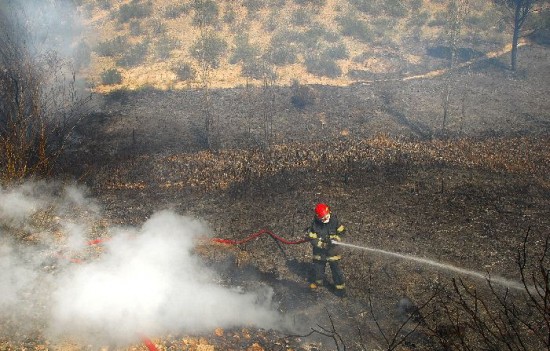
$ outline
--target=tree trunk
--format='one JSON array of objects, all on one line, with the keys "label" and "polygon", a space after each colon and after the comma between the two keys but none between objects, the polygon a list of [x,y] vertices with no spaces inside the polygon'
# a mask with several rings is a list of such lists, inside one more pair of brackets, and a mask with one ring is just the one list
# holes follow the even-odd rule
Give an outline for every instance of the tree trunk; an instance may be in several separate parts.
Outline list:
[{"label": "tree trunk", "polygon": [[521,2],[516,1],[515,7],[514,18],[514,24],[513,35],[511,55],[511,69],[515,72],[517,68],[517,56],[519,36],[521,27]]}]

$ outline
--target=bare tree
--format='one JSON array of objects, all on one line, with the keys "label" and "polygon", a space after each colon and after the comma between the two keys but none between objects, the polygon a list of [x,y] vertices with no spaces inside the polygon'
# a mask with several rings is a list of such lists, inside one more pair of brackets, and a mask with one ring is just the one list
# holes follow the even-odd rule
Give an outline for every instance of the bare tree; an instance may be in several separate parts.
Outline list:
[{"label": "bare tree", "polygon": [[454,69],[456,62],[456,56],[460,34],[465,17],[469,10],[469,4],[468,0],[454,0],[449,5],[447,34],[450,53],[449,68],[447,78],[445,83],[445,87],[443,99],[443,109],[442,132],[445,133],[448,119],[449,117],[450,99],[453,91],[452,86],[454,78]]},{"label": "bare tree", "polygon": [[2,181],[18,179],[31,175],[48,174],[63,151],[67,140],[79,119],[84,115],[84,111],[91,96],[82,97],[77,93],[75,72],[71,70],[70,62],[64,59],[54,50],[41,50],[35,46],[27,24],[30,20],[23,9],[13,2],[9,2],[0,7],[0,177]]},{"label": "bare tree", "polygon": [[499,289],[488,280],[488,292],[468,284],[460,279],[453,279],[453,288],[441,302],[437,310],[443,311],[443,315],[431,329],[444,347],[451,350],[507,350],[511,351],[550,350],[550,270],[549,266],[550,256],[550,234],[546,238],[538,254],[533,254],[533,245],[529,241],[529,229],[524,238],[523,244],[518,252],[517,263],[523,285],[523,291],[512,291],[508,289]]},{"label": "bare tree", "polygon": [[518,44],[522,29],[532,11],[534,6],[539,0],[495,0],[496,3],[504,7],[507,12],[509,12],[513,28],[511,56],[511,67],[512,71],[516,71],[517,67],[517,60]]}]

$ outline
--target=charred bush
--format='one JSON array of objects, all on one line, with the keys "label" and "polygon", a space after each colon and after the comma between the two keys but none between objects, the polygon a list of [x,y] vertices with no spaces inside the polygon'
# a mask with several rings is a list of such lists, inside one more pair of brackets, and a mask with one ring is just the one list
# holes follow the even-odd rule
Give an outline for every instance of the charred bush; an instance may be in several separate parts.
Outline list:
[{"label": "charred bush", "polygon": [[304,85],[301,85],[298,81],[294,81],[292,85],[292,91],[291,102],[293,106],[299,109],[304,109],[306,106],[315,104],[316,97],[315,93],[312,88]]},{"label": "charred bush", "polygon": [[[0,180],[9,181],[23,178],[32,175],[46,175],[50,173],[63,151],[75,126],[83,116],[90,96],[83,97],[77,92],[75,75],[70,60],[62,57],[54,50],[40,50],[40,43],[36,43],[31,22],[28,18],[23,4],[11,2],[0,8]],[[72,74],[72,79],[67,77]]]}]

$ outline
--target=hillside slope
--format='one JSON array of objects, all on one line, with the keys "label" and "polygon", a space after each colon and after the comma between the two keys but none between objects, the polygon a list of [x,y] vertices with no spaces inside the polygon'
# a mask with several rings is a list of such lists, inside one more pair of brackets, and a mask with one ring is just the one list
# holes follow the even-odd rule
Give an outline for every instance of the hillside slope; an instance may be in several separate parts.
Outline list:
[{"label": "hillside slope", "polygon": [[[408,76],[447,66],[451,33],[455,33],[458,60],[468,60],[501,48],[510,40],[506,28],[498,25],[501,16],[493,5],[484,1],[472,1],[458,9],[439,0],[378,1],[296,0],[219,2],[211,0],[115,1],[104,0],[92,2],[84,1],[80,9],[90,33],[83,40],[91,50],[91,65],[83,73],[89,76],[97,92],[107,92],[116,89],[135,89],[146,86],[161,89],[176,89],[200,87],[205,85],[222,88],[260,84],[290,85],[295,79],[304,84],[346,85],[360,81]],[[450,23],[459,23],[452,31]]]}]

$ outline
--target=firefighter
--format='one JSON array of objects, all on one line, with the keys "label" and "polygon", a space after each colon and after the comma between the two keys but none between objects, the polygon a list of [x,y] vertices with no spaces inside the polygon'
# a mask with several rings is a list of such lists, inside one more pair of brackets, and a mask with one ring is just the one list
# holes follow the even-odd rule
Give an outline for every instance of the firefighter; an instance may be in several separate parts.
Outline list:
[{"label": "firefighter", "polygon": [[341,225],[336,215],[331,212],[329,206],[323,203],[318,203],[315,208],[315,216],[310,226],[307,230],[308,237],[312,246],[313,254],[313,280],[310,285],[311,290],[315,290],[323,283],[325,276],[326,264],[328,263],[330,267],[335,288],[335,294],[342,297],[346,295],[345,288],[345,280],[343,272],[339,264],[341,257],[340,252],[340,248],[331,241],[340,241],[345,232],[345,227]]}]

